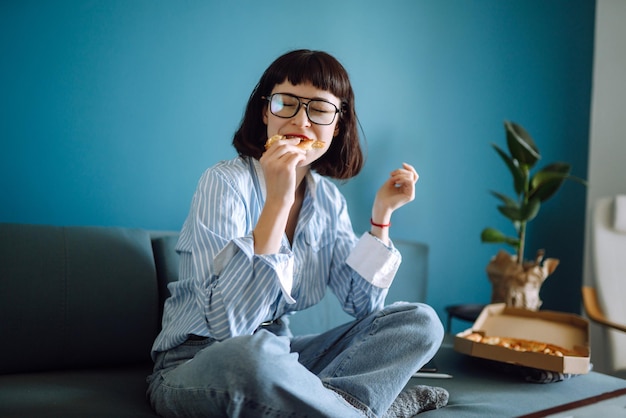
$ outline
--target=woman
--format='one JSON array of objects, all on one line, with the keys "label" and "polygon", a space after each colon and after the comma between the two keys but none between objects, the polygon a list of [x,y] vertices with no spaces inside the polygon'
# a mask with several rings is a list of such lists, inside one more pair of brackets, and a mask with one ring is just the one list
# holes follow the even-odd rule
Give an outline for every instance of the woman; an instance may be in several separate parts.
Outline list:
[{"label": "woman", "polygon": [[[403,390],[411,375],[434,355],[443,338],[443,328],[434,311],[426,305],[404,303],[384,307],[384,300],[401,259],[389,238],[390,218],[396,209],[413,200],[417,173],[408,163],[392,172],[377,193],[372,209],[371,230],[358,239],[353,232],[343,196],[327,178],[348,179],[360,172],[363,162],[358,135],[353,93],[346,70],[332,56],[319,51],[297,50],[281,56],[265,71],[249,99],[243,120],[232,141],[240,156],[208,169],[201,177],[177,247],[180,254],[180,280],[170,285],[171,297],[166,301],[162,329],[153,346],[154,372],[150,377],[148,394],[155,410],[163,416],[218,416],[401,417],[446,405],[448,394],[444,389],[419,386]],[[319,335],[292,337],[286,316],[320,302],[328,286],[354,321]],[[266,149],[266,140],[276,135],[276,141]],[[302,145],[315,143],[312,149],[304,150]]]}]

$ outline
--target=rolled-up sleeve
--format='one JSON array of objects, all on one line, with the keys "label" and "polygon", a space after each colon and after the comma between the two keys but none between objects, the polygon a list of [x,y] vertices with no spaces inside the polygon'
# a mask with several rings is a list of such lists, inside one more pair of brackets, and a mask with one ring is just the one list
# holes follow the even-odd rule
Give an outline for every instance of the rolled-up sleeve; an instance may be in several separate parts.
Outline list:
[{"label": "rolled-up sleeve", "polygon": [[386,289],[390,287],[401,262],[401,257],[398,251],[386,246],[378,239],[369,233],[365,233],[361,237],[357,244],[348,257],[346,261],[348,265],[367,281],[377,287]]}]

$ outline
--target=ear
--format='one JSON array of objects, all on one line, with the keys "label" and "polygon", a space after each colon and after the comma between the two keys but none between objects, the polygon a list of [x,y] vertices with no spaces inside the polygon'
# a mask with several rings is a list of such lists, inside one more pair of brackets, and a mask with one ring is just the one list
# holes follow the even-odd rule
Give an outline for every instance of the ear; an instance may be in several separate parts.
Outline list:
[{"label": "ear", "polygon": [[340,124],[338,121],[337,123],[334,130],[333,137],[334,137],[338,136],[340,129]]},{"label": "ear", "polygon": [[268,123],[268,115],[267,117],[268,107],[266,103],[263,107],[262,114],[262,119],[264,124],[267,125]]}]

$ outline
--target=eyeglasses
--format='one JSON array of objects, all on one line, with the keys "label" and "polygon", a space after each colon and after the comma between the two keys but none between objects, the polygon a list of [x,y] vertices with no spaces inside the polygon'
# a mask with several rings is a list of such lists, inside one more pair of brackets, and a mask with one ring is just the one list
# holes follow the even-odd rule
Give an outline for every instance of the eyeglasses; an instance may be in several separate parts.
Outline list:
[{"label": "eyeglasses", "polygon": [[[302,105],[305,107],[306,113],[309,120],[313,123],[319,125],[329,125],[333,123],[336,116],[340,111],[333,103],[320,99],[308,99],[285,93],[275,93],[268,97],[261,97],[269,102],[269,109],[272,114],[281,118],[293,118],[299,111]],[[305,103],[301,99],[310,100]]]}]

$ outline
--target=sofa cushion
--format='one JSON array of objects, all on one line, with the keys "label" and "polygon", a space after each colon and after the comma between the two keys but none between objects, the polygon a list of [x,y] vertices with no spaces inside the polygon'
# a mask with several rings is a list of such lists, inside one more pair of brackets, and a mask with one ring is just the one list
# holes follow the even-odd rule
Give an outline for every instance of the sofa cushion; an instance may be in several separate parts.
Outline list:
[{"label": "sofa cushion", "polygon": [[93,367],[148,362],[151,345],[158,329],[158,298],[155,268],[149,233],[143,230],[107,227],[64,227],[40,225],[0,224],[0,334],[4,343],[0,346],[0,373],[22,372],[83,367]]},{"label": "sofa cushion", "polygon": [[14,375],[0,375],[0,417],[7,418],[41,417],[52,418],[140,418],[157,417],[146,398],[146,377],[150,372],[150,366],[134,366],[121,368],[91,369],[30,373]]}]

